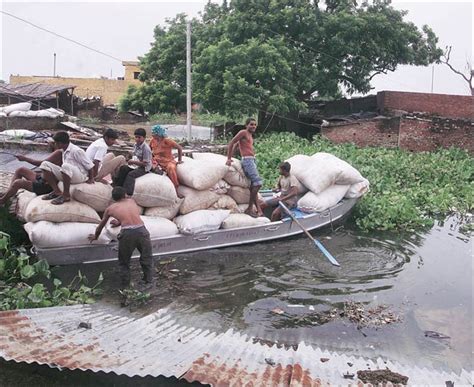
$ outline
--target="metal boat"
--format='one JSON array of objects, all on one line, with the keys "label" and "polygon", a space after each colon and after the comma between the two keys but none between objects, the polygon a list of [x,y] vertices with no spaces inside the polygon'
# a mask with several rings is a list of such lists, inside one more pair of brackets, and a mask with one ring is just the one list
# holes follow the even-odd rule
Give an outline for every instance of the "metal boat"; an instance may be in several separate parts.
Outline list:
[{"label": "metal boat", "polygon": [[[189,235],[180,234],[168,237],[152,239],[153,257],[159,257],[165,255],[186,253],[204,250],[262,242],[298,235],[303,232],[300,226],[288,218],[282,220],[261,225],[229,229],[220,229],[215,231]],[[112,242],[105,245],[84,245],[49,248],[33,248],[39,259],[44,259],[51,265],[60,265],[101,262],[114,260],[118,259],[118,242]],[[298,217],[299,222],[308,230],[315,230],[340,220],[350,213],[358,199],[343,199],[336,205],[322,212],[307,214]],[[136,251],[132,258],[138,258],[140,254]]]}]

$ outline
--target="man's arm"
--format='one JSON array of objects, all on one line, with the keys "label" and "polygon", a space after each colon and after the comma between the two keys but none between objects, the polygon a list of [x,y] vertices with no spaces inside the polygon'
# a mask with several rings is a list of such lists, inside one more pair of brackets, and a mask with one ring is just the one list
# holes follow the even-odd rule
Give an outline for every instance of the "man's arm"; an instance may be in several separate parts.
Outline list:
[{"label": "man's arm", "polygon": [[182,163],[183,161],[182,162],[183,149],[181,145],[180,147],[180,145],[176,143],[175,149],[176,148],[178,152],[178,164]]},{"label": "man's arm", "polygon": [[26,156],[20,155],[16,155],[16,158],[20,161],[28,162],[29,163],[33,165],[38,166],[44,161],[49,161],[57,165],[61,165],[62,163],[62,154],[61,150],[55,150],[55,151],[51,153],[48,157],[43,160],[37,160]]},{"label": "man's arm", "polygon": [[110,216],[109,212],[109,208],[107,208],[104,213],[103,217],[101,221],[97,227],[95,231],[95,234],[90,234],[88,237],[89,241],[92,242],[98,239]]},{"label": "man's arm", "polygon": [[238,132],[230,142],[228,145],[228,148],[226,165],[230,166],[232,161],[232,156],[234,152],[234,148],[243,137],[245,134],[245,130],[242,130]]},{"label": "man's arm", "polygon": [[298,194],[298,191],[296,186],[292,186],[289,191],[288,194],[279,198],[280,201],[284,201],[294,197]]}]

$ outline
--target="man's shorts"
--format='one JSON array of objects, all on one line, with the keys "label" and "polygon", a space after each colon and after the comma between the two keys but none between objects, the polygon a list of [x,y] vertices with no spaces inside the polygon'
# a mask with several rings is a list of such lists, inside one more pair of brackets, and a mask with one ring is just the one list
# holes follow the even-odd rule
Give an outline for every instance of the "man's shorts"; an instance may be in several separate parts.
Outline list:
[{"label": "man's shorts", "polygon": [[37,175],[36,179],[32,184],[32,190],[37,196],[42,195],[50,193],[52,190],[51,186],[45,181],[44,180],[41,175]]},{"label": "man's shorts", "polygon": [[[284,204],[290,209],[296,208],[297,206],[297,199],[295,198],[291,198],[288,200],[284,200],[283,203]],[[277,198],[270,198],[272,199],[265,200],[265,204],[270,207],[277,207],[279,204],[279,199]]]},{"label": "man's shorts", "polygon": [[62,181],[63,179],[62,173],[68,176],[71,180],[71,184],[77,184],[82,183],[86,181],[88,177],[86,174],[82,173],[80,169],[76,166],[71,164],[64,163],[61,167],[51,162],[47,161],[43,161],[40,166],[41,171],[42,170],[51,172],[55,176],[58,181]]},{"label": "man's shorts", "polygon": [[260,186],[264,183],[263,182],[262,178],[259,176],[256,164],[256,161],[254,157],[243,157],[241,161],[241,164],[244,172],[246,176],[250,179],[251,183],[251,186]]}]

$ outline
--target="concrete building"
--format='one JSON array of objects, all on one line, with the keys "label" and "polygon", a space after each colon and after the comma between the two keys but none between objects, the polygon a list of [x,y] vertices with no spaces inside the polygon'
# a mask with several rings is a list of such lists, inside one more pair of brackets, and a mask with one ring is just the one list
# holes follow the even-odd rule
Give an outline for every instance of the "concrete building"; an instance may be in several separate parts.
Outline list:
[{"label": "concrete building", "polygon": [[117,104],[120,98],[126,91],[130,85],[140,85],[141,83],[139,79],[140,69],[138,61],[123,61],[122,64],[124,67],[124,77],[120,77],[116,79],[100,78],[86,78],[66,77],[54,76],[56,77],[46,76],[32,76],[10,75],[10,84],[17,84],[40,83],[52,85],[74,85],[75,89],[74,94],[79,97],[88,98],[95,96],[101,96],[104,105]]}]

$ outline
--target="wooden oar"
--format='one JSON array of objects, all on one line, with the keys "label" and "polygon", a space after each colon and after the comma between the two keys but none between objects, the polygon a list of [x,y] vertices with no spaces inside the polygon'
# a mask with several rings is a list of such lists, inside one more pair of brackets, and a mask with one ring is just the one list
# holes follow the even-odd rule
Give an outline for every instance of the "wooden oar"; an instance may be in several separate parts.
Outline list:
[{"label": "wooden oar", "polygon": [[340,265],[337,261],[326,249],[317,239],[315,239],[297,219],[293,214],[286,206],[283,202],[280,201],[279,204],[280,206],[291,218],[304,232],[315,244],[317,248],[321,249],[320,250],[331,263],[332,264],[336,266],[340,266]]}]

